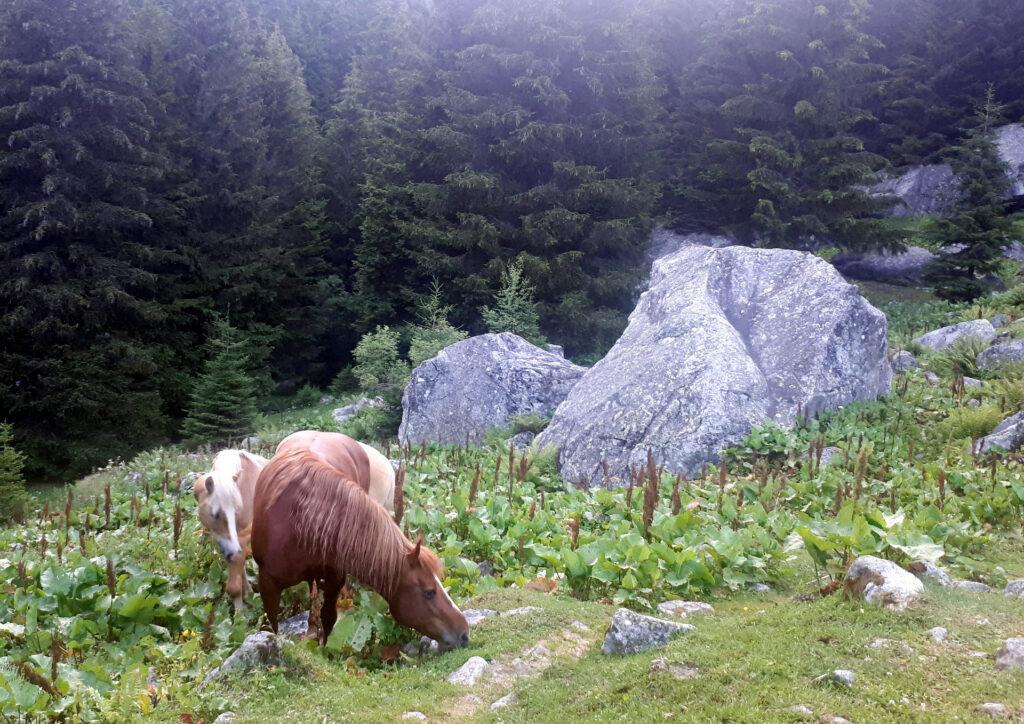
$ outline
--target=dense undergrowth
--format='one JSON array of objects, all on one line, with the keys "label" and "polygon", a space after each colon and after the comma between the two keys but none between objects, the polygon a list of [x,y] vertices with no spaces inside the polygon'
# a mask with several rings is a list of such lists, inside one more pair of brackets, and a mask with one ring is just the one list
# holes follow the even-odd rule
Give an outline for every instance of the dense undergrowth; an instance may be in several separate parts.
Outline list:
[{"label": "dense undergrowth", "polygon": [[[959,347],[921,360],[944,376],[930,384],[918,370],[896,377],[891,396],[876,402],[856,404],[791,429],[760,428],[694,480],[679,479],[652,466],[616,487],[580,491],[559,479],[551,453],[513,449],[498,433],[481,449],[381,446],[405,465],[402,527],[421,531],[446,562],[446,582],[457,601],[509,586],[556,585],[561,595],[648,610],[665,598],[721,598],[755,583],[785,584],[808,553],[815,573],[808,590],[828,587],[854,555],[870,553],[901,561],[939,559],[965,577],[1001,585],[1004,571],[985,555],[989,545],[1020,527],[1024,511],[1024,466],[1016,454],[976,455],[975,441],[1005,416],[1024,406],[1024,375],[1018,369],[970,370],[986,378],[981,388],[960,385],[970,351]],[[6,718],[45,716],[85,720],[130,718],[160,707],[201,717],[220,711],[217,689],[196,687],[205,672],[262,622],[258,597],[236,618],[222,594],[224,571],[214,546],[202,539],[191,495],[178,492],[178,481],[209,463],[205,455],[163,448],[99,471],[72,488],[44,495],[26,524],[0,529],[0,712]],[[392,622],[380,597],[356,586],[325,652],[312,652],[356,671],[402,665],[394,646],[415,636]],[[941,303],[886,305],[896,349],[925,329],[977,315],[978,310]],[[312,408],[264,417],[258,436],[265,453],[295,428],[339,429],[327,410]],[[381,430],[378,411],[369,408],[344,428],[365,438]],[[985,312],[1023,312],[1012,292],[993,298]],[[292,613],[308,605],[297,588],[285,604]]]}]

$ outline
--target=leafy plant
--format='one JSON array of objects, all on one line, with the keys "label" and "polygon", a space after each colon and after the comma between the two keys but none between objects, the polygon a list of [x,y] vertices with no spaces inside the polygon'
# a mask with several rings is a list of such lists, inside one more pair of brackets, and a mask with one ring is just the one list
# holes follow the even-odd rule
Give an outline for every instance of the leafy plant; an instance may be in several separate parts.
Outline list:
[{"label": "leafy plant", "polygon": [[25,483],[22,473],[24,465],[24,457],[13,445],[14,434],[12,425],[7,423],[0,423],[0,521],[21,520],[24,515],[28,500],[25,488]]}]

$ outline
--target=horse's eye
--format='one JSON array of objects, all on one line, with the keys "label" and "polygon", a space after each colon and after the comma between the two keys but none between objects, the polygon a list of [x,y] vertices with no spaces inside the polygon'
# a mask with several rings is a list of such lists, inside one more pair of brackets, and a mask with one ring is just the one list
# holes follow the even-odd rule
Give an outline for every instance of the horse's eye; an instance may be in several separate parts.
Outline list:
[{"label": "horse's eye", "polygon": [[431,589],[423,592],[424,598],[430,600],[434,599],[436,595],[436,589]]},{"label": "horse's eye", "polygon": [[215,512],[213,516],[214,520],[219,520],[221,515],[221,513],[219,512]]}]

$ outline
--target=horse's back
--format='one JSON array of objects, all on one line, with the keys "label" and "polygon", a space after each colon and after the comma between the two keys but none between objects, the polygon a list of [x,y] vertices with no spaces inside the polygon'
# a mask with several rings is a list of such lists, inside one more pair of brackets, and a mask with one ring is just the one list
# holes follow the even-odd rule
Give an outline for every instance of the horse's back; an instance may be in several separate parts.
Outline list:
[{"label": "horse's back", "polygon": [[389,510],[393,510],[394,470],[386,457],[371,446],[339,433],[312,431],[300,431],[289,436],[280,443],[276,451],[276,455],[286,454],[295,450],[307,450],[334,468],[345,478],[355,483],[371,497]]},{"label": "horse's back", "polygon": [[395,470],[389,459],[375,448],[365,443],[359,443],[363,448],[369,459],[370,477],[368,493],[371,497],[382,505],[390,512],[394,511]]}]

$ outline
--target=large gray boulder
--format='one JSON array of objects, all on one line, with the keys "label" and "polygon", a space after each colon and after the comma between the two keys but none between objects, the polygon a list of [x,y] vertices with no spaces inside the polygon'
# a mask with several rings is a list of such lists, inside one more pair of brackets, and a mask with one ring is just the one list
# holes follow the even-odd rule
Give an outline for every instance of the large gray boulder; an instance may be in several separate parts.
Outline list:
[{"label": "large gray boulder", "polygon": [[887,197],[893,199],[894,204],[886,215],[896,217],[905,217],[923,215],[939,215],[948,211],[960,196],[960,183],[951,166],[947,164],[935,164],[908,167],[896,173],[883,174],[880,181],[868,189],[869,194],[876,197]]},{"label": "large gray boulder", "polygon": [[1024,412],[1013,415],[1005,419],[988,435],[981,439],[978,446],[978,454],[985,454],[997,448],[1006,451],[1017,451],[1024,442]]},{"label": "large gray boulder", "polygon": [[924,280],[924,273],[927,267],[938,256],[924,247],[911,246],[903,251],[895,252],[881,252],[865,254],[839,254],[832,259],[833,264],[845,277],[861,280],[908,284],[921,284]]},{"label": "large gray boulder", "polygon": [[1007,638],[1002,646],[996,653],[996,670],[1017,670],[1024,671],[1024,637]]},{"label": "large gray boulder", "polygon": [[886,609],[899,612],[904,610],[924,593],[924,585],[915,575],[889,560],[867,555],[858,557],[847,569],[844,580],[844,587],[847,595],[852,598],[859,598]]},{"label": "large gray boulder", "polygon": [[735,240],[725,236],[701,232],[680,233],[659,225],[651,234],[648,250],[649,260],[653,261],[691,246],[703,246],[715,248],[722,248],[736,244]]},{"label": "large gray boulder", "polygon": [[991,342],[996,336],[996,330],[989,321],[984,319],[963,322],[934,330],[918,337],[914,341],[923,346],[935,350],[940,350],[951,346],[962,339],[969,338],[976,339],[986,343]]},{"label": "large gray boulder", "polygon": [[693,630],[695,627],[689,624],[678,623],[640,614],[620,607],[615,613],[602,645],[602,652],[606,655],[619,655],[632,654],[651,649],[663,647],[676,637]]},{"label": "large gray boulder", "polygon": [[1007,125],[998,129],[996,135],[996,144],[1001,160],[1008,166],[1007,171],[1012,183],[1010,191],[1011,196],[1024,196],[1024,124],[1017,123]]},{"label": "large gray boulder", "polygon": [[658,462],[673,472],[694,474],[704,463],[717,460],[720,450],[743,439],[754,426],[770,422],[791,426],[798,414],[811,415],[858,400],[872,399],[889,391],[892,374],[886,355],[886,319],[825,261],[805,252],[734,247],[723,248],[689,247],[656,261],[650,286],[631,315],[627,329],[605,358],[590,369],[561,405],[536,444],[560,447],[561,472],[567,480],[602,484],[602,459],[608,463],[610,475],[623,482],[630,467],[640,467],[651,448]]},{"label": "large gray boulder", "polygon": [[980,369],[986,369],[1006,364],[1024,361],[1024,340],[1011,340],[1011,341],[994,344],[980,353],[975,361]]},{"label": "large gray boulder", "polygon": [[488,429],[506,426],[512,417],[527,414],[550,415],[584,374],[585,369],[573,364],[561,356],[542,349],[511,333],[478,335],[451,345],[415,369],[402,398],[403,414],[398,436],[403,443],[436,442],[450,444],[481,443]]}]

